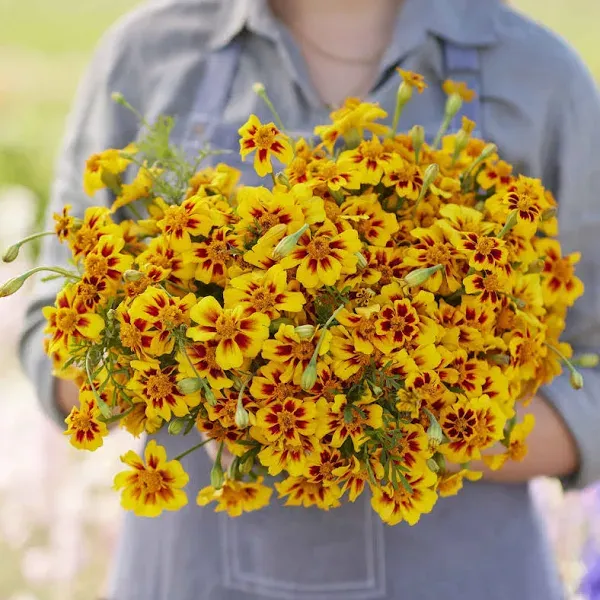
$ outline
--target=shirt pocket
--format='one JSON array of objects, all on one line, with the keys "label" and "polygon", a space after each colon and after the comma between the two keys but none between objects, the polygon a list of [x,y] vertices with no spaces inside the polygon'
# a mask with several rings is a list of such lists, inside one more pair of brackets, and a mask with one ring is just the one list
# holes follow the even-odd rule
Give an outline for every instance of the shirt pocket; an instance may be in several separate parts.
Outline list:
[{"label": "shirt pocket", "polygon": [[366,493],[354,503],[345,503],[340,507],[327,512],[316,509],[285,507],[275,500],[268,508],[233,519],[221,514],[220,528],[223,569],[223,585],[227,589],[276,600],[374,600],[386,597],[384,543],[384,526],[371,509]]}]

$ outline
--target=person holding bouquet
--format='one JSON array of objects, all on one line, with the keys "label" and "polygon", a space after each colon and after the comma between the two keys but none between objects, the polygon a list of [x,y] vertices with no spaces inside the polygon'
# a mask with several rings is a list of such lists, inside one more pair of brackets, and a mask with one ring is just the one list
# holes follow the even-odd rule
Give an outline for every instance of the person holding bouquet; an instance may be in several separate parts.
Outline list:
[{"label": "person holding bouquet", "polygon": [[[429,86],[419,101],[406,106],[399,126],[407,129],[420,122],[428,135],[435,134],[446,100],[441,84],[446,80],[464,81],[475,95],[462,111],[478,127],[472,135],[494,141],[503,159],[528,176],[539,178],[556,197],[564,251],[583,253],[577,270],[588,291],[570,312],[567,335],[577,353],[592,353],[600,349],[600,307],[597,295],[599,210],[596,195],[600,180],[596,159],[600,145],[600,96],[589,74],[573,51],[549,32],[521,16],[498,0],[176,0],[144,4],[110,30],[103,40],[80,87],[57,168],[51,211],[61,213],[67,204],[80,216],[91,203],[80,191],[87,156],[108,148],[122,148],[140,134],[137,117],[110,98],[117,91],[151,122],[163,114],[176,117],[175,139],[191,156],[209,142],[216,148],[238,152],[240,128],[252,112],[268,122],[266,107],[252,89],[256,81],[264,85],[290,131],[311,139],[314,127],[347,97],[364,97],[393,115],[397,101],[397,67],[423,74]],[[465,483],[460,495],[446,498],[416,526],[386,526],[373,516],[366,495],[329,513],[311,509],[286,509],[276,500],[263,511],[232,519],[192,505],[149,521],[128,514],[111,581],[110,600],[350,600],[391,599],[432,600],[436,598],[558,600],[564,595],[528,491],[527,481],[538,476],[561,477],[567,486],[584,486],[600,478],[600,405],[598,373],[589,370],[584,391],[575,398],[567,373],[539,392],[526,409],[536,417],[526,457],[495,472],[482,465],[483,481]],[[41,308],[53,304],[52,288],[45,284],[31,304],[21,346],[22,359],[49,414],[61,423],[77,401],[77,389],[70,382],[54,379],[42,343],[44,323]],[[193,489],[201,489],[211,461],[207,453],[197,452],[182,459]],[[185,451],[184,441],[163,429],[151,436],[175,456]],[[44,246],[43,262],[66,265],[68,256],[55,239]],[[223,160],[241,170],[244,183],[257,182],[251,165],[233,155]]]}]

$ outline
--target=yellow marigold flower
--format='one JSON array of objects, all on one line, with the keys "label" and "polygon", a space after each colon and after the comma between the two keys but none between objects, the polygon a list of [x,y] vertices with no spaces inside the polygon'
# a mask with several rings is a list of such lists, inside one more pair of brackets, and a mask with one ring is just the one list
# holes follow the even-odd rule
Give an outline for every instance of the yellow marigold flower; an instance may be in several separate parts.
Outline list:
[{"label": "yellow marigold flower", "polygon": [[146,319],[142,318],[133,318],[126,305],[123,303],[117,307],[116,312],[117,319],[119,323],[119,338],[124,348],[136,354],[139,359],[145,359],[150,353],[155,334],[148,331],[151,326],[150,322]]},{"label": "yellow marigold flower", "polygon": [[331,352],[333,359],[331,366],[333,371],[336,376],[343,380],[347,380],[351,377],[358,374],[361,379],[364,374],[364,369],[370,365],[373,359],[370,353],[365,353],[358,350],[355,345],[352,333],[343,326],[338,326],[332,329]]},{"label": "yellow marigold flower", "polygon": [[261,464],[268,469],[269,475],[276,476],[285,470],[290,476],[299,476],[304,473],[307,463],[309,457],[320,451],[321,447],[316,436],[312,435],[300,435],[300,442],[289,442],[285,439],[269,444],[265,437],[261,437],[262,430],[257,428],[251,428],[251,436],[263,444],[262,448],[258,455],[258,458]]},{"label": "yellow marigold flower", "polygon": [[399,198],[404,198],[415,201],[418,197],[421,191],[423,184],[423,175],[420,167],[405,160],[398,155],[394,155],[392,159],[384,166],[384,174],[382,180],[383,185],[394,188]]},{"label": "yellow marigold flower", "polygon": [[482,472],[469,471],[468,469],[462,469],[454,474],[449,472],[441,474],[437,483],[437,491],[440,497],[448,497],[456,495],[462,488],[464,479],[471,481],[477,481],[483,476]]},{"label": "yellow marigold flower", "polygon": [[81,301],[89,312],[94,312],[96,307],[105,305],[110,295],[114,291],[109,286],[108,279],[88,275],[84,275],[80,281],[75,286],[75,294],[78,302]]},{"label": "yellow marigold flower", "polygon": [[322,125],[315,127],[314,134],[322,138],[324,147],[331,153],[338,139],[352,134],[362,139],[365,130],[371,132],[375,135],[384,135],[387,130],[386,126],[375,121],[387,118],[387,113],[377,104],[363,102],[358,98],[348,98],[340,109],[332,112],[330,116],[333,122],[329,125]]},{"label": "yellow marigold flower", "polygon": [[512,288],[511,293],[513,298],[517,299],[531,314],[541,318],[545,315],[547,309],[544,302],[542,287],[542,276],[538,273],[523,274],[519,272],[513,272],[511,279]]},{"label": "yellow marigold flower", "polygon": [[[336,468],[333,473],[342,483],[342,495],[348,490],[348,501],[355,502],[358,497],[362,494],[367,484],[371,485],[369,472],[366,465],[361,462],[355,455],[352,455],[348,464],[342,467]],[[384,470],[379,458],[372,455],[369,459],[370,470],[376,481],[382,480],[384,476]]]},{"label": "yellow marigold flower", "polygon": [[339,478],[333,472],[346,464],[339,450],[328,448],[322,448],[320,452],[312,454],[307,463],[304,475],[309,482],[318,484],[324,487],[328,487],[339,484]]},{"label": "yellow marigold flower", "polygon": [[118,176],[125,171],[131,162],[131,159],[125,157],[123,153],[136,151],[131,145],[123,150],[113,149],[109,149],[99,153],[91,155],[86,162],[83,182],[85,191],[89,196],[93,196],[95,192],[106,187],[116,187],[119,183]]},{"label": "yellow marigold flower", "polygon": [[520,462],[526,457],[528,450],[525,440],[535,426],[535,418],[533,414],[527,414],[523,417],[523,421],[515,425],[510,433],[506,452],[489,456],[483,456],[483,459],[487,466],[493,470],[497,470],[503,466],[507,460],[511,460]]},{"label": "yellow marigold flower", "polygon": [[185,287],[194,276],[196,265],[185,260],[185,255],[177,251],[173,248],[165,237],[160,236],[151,240],[147,248],[137,258],[137,263],[141,265],[148,264],[158,267],[167,271],[169,281],[180,287]]},{"label": "yellow marigold flower", "polygon": [[487,190],[493,188],[497,192],[507,188],[513,180],[512,174],[513,166],[501,160],[494,163],[486,162],[484,166],[477,175],[477,182],[483,189]]},{"label": "yellow marigold flower", "polygon": [[[145,433],[150,434],[157,432],[163,424],[163,419],[159,417],[148,418],[146,414],[146,402],[141,398],[134,396],[132,397],[133,405],[133,409],[127,415],[122,417],[119,421],[119,426],[135,437],[138,437]],[[130,407],[128,406],[123,408],[127,411]]]},{"label": "yellow marigold flower", "polygon": [[543,333],[536,328],[526,326],[524,329],[513,331],[508,334],[508,347],[510,352],[511,362],[512,366],[519,369],[520,376],[524,379],[535,379],[537,369],[548,351],[545,341]]},{"label": "yellow marigold flower", "polygon": [[243,160],[251,153],[256,151],[254,159],[254,168],[257,174],[261,177],[273,172],[271,161],[271,154],[285,165],[289,164],[293,157],[293,150],[289,140],[273,123],[263,124],[255,115],[251,115],[246,123],[239,129],[240,141],[240,154]]},{"label": "yellow marigold flower", "polygon": [[475,91],[468,88],[467,84],[464,82],[459,82],[451,80],[445,80],[442,87],[444,92],[449,96],[455,94],[459,96],[462,100],[466,102],[470,102],[475,99],[476,95]]},{"label": "yellow marigold flower", "polygon": [[299,476],[291,476],[281,482],[274,483],[280,498],[286,498],[285,506],[302,506],[306,507],[315,506],[326,511],[332,508],[336,508],[340,506],[339,500],[342,494],[340,488],[336,485],[325,486],[321,484],[308,481],[305,477]]},{"label": "yellow marigold flower", "polygon": [[338,234],[336,229],[328,225],[324,225],[313,234],[309,229],[301,236],[296,247],[285,257],[279,262],[285,270],[298,266],[296,279],[307,288],[319,288],[325,285],[334,285],[344,273],[352,273],[356,272],[357,258],[355,253],[360,251],[362,246],[356,231],[348,230]]},{"label": "yellow marigold flower", "polygon": [[106,279],[113,288],[117,287],[121,279],[122,275],[126,270],[130,269],[133,263],[133,257],[122,253],[125,244],[124,240],[112,235],[104,235],[98,241],[94,249],[85,256],[84,263],[85,274],[100,280]]},{"label": "yellow marigold flower", "polygon": [[80,259],[93,250],[101,236],[109,234],[118,235],[118,227],[112,221],[110,217],[109,209],[105,207],[88,207],[85,212],[82,224],[76,229],[68,239],[69,246],[73,254],[73,258],[76,260]]},{"label": "yellow marigold flower", "polygon": [[392,154],[386,146],[380,142],[381,141],[375,136],[370,140],[362,140],[356,149],[343,151],[339,158],[338,164],[344,168],[348,165],[352,165],[352,168],[360,173],[361,181],[364,184],[368,184],[375,185],[379,184],[384,174],[385,167],[392,159]]},{"label": "yellow marigold flower", "polygon": [[146,415],[150,420],[160,417],[166,421],[170,420],[172,416],[181,417],[188,415],[190,407],[198,405],[200,398],[198,393],[187,395],[182,394],[177,386],[178,380],[178,371],[176,366],[161,367],[158,361],[145,361],[133,360],[130,365],[134,370],[133,378],[127,383],[127,388],[146,402]]},{"label": "yellow marigold flower", "polygon": [[65,420],[68,429],[63,433],[70,436],[70,443],[76,448],[93,451],[103,445],[103,437],[109,434],[106,424],[100,420],[101,414],[100,410],[97,405],[94,395],[91,391],[81,391],[79,397],[80,407],[73,407],[70,413]]},{"label": "yellow marigold flower", "polygon": [[418,93],[421,93],[428,87],[422,75],[411,71],[396,68],[396,70],[401,77],[404,83],[412,88],[416,89]]},{"label": "yellow marigold flower", "polygon": [[71,209],[71,205],[65,205],[63,208],[62,213],[54,213],[53,218],[55,225],[54,229],[58,238],[61,243],[67,240],[71,235],[75,227],[75,218],[71,215],[69,213]]},{"label": "yellow marigold flower", "polygon": [[68,351],[72,343],[84,341],[94,341],[99,338],[105,326],[104,321],[100,315],[90,312],[86,306],[76,295],[76,286],[68,285],[58,293],[54,307],[45,307],[41,310],[48,323],[45,332],[50,334],[49,352],[62,348]]},{"label": "yellow marigold flower", "polygon": [[208,167],[201,170],[194,174],[189,182],[189,186],[186,197],[190,197],[198,194],[202,195],[207,192],[219,194],[228,197],[232,195],[241,175],[240,171],[224,163],[219,163],[214,167]]},{"label": "yellow marigold flower", "polygon": [[190,293],[183,298],[172,297],[162,288],[153,286],[148,288],[134,299],[129,309],[129,313],[134,321],[145,320],[150,324],[146,331],[153,337],[150,352],[157,357],[172,352],[175,343],[174,331],[182,326],[190,324],[190,311],[196,300],[195,295]]},{"label": "yellow marigold flower", "polygon": [[430,292],[446,295],[450,294],[461,288],[463,275],[457,264],[462,257],[453,244],[450,233],[438,224],[427,228],[416,228],[411,231],[412,236],[418,240],[407,250],[401,266],[422,268],[433,267],[439,264],[445,266],[444,270],[434,273],[422,286]]},{"label": "yellow marigold flower", "polygon": [[233,253],[236,249],[237,238],[230,229],[224,227],[212,231],[209,237],[204,241],[200,243],[192,243],[191,250],[184,254],[184,261],[196,264],[195,279],[205,284],[212,283],[223,284],[226,277],[228,264],[233,263]]},{"label": "yellow marigold flower", "polygon": [[303,212],[297,198],[291,193],[273,192],[263,187],[244,187],[239,190],[237,198],[238,202],[237,213],[240,219],[236,226],[236,231],[242,232],[247,238],[253,240],[263,235],[273,227],[280,224],[285,225],[288,234],[298,230],[305,222]]},{"label": "yellow marigold flower", "polygon": [[475,233],[465,233],[458,245],[458,249],[466,254],[469,258],[469,266],[480,271],[485,270],[496,272],[503,270],[508,260],[508,253],[505,242],[500,239],[488,236],[482,236]]},{"label": "yellow marigold flower", "polygon": [[341,206],[342,215],[346,217],[353,217],[351,224],[365,242],[376,247],[378,246],[383,247],[389,242],[392,236],[399,229],[396,216],[383,210],[380,205],[376,194],[367,194],[357,197],[354,196],[345,201]]},{"label": "yellow marigold flower", "polygon": [[541,239],[536,241],[535,247],[541,256],[545,257],[542,275],[542,289],[545,304],[549,306],[557,304],[572,306],[576,299],[584,293],[584,286],[581,280],[575,276],[575,265],[580,261],[581,253],[573,253],[563,258],[559,241],[548,239]]},{"label": "yellow marigold flower", "polygon": [[[218,393],[214,406],[207,404],[206,408],[209,418],[213,421],[219,421],[223,427],[228,428],[236,427],[236,412],[238,401],[239,391],[232,389],[223,389]],[[253,400],[247,393],[242,393],[242,405],[245,410],[252,412],[252,422],[254,422],[254,414],[257,408],[257,404]]]},{"label": "yellow marigold flower", "polygon": [[436,371],[432,371],[416,372],[412,371],[406,376],[405,389],[400,389],[397,394],[398,400],[396,407],[399,412],[410,413],[411,418],[418,418],[423,403],[431,409],[438,410],[442,407],[452,403],[456,395],[448,389]]},{"label": "yellow marigold flower", "polygon": [[387,355],[392,353],[393,348],[393,344],[388,338],[387,333],[381,334],[377,333],[376,323],[379,318],[380,304],[374,304],[367,307],[361,307],[355,308],[353,313],[343,308],[337,315],[336,320],[351,332],[354,346],[357,352],[364,354],[372,354],[375,348],[375,340],[379,349],[385,348],[382,352]]},{"label": "yellow marigold flower", "polygon": [[[187,345],[185,350],[180,350],[176,356],[179,366],[180,373],[186,377],[195,377],[199,376],[206,379],[211,388],[215,390],[220,390],[224,388],[229,388],[233,386],[233,381],[227,377],[223,369],[217,361],[216,356],[218,341],[211,341]],[[190,361],[194,368],[190,365]]]},{"label": "yellow marigold flower", "polygon": [[390,484],[383,487],[374,487],[371,502],[372,507],[378,514],[383,521],[389,525],[395,525],[404,520],[411,525],[417,524],[422,514],[430,513],[437,500],[437,495],[434,489],[437,478],[435,474],[430,471],[425,471],[421,473],[409,473],[405,475],[410,488],[410,492],[400,483],[396,489]]},{"label": "yellow marigold flower", "polygon": [[499,270],[495,272],[480,271],[464,279],[464,285],[466,293],[477,295],[481,302],[495,305],[499,303],[502,295],[508,292],[509,288],[509,280],[503,272]]},{"label": "yellow marigold flower", "polygon": [[122,490],[121,505],[124,509],[133,511],[137,516],[148,517],[157,517],[165,510],[177,511],[187,504],[187,497],[183,489],[189,481],[189,477],[179,462],[175,460],[168,461],[165,449],[157,444],[155,440],[149,440],[144,453],[144,460],[132,450],[121,456],[121,461],[132,469],[117,474],[114,480],[114,489]]},{"label": "yellow marigold flower", "polygon": [[[395,300],[392,305],[384,305],[380,311],[378,320],[376,322],[376,332],[381,336],[387,336],[387,340],[397,349],[400,349],[407,343],[418,337],[420,345],[431,343],[435,340],[437,329],[425,326],[421,322],[417,312],[411,305],[410,300],[406,299]],[[376,347],[383,352],[385,352],[386,344],[380,344],[376,339],[372,341]]]},{"label": "yellow marigold flower", "polygon": [[160,174],[160,169],[153,167],[149,169],[146,167],[141,167],[136,175],[135,179],[129,184],[124,184],[121,186],[120,193],[112,204],[110,209],[112,214],[118,210],[118,209],[138,200],[150,197],[152,193],[152,187],[154,182],[154,178]]},{"label": "yellow marigold flower", "polygon": [[402,436],[395,439],[396,443],[391,452],[391,458],[396,466],[401,466],[409,468],[412,472],[417,473],[428,471],[427,461],[433,454],[426,431],[422,425],[417,423],[413,424],[401,424]]},{"label": "yellow marigold flower", "polygon": [[310,182],[310,186],[315,186],[326,185],[329,190],[338,192],[341,188],[356,189],[360,188],[361,182],[360,174],[346,165],[336,163],[330,160],[322,160],[315,163]]},{"label": "yellow marigold flower", "polygon": [[213,226],[221,226],[225,224],[224,215],[213,208],[209,202],[201,197],[193,196],[183,201],[181,205],[168,205],[159,199],[156,199],[157,204],[163,211],[163,216],[157,222],[157,226],[166,238],[173,249],[179,252],[191,249],[191,236],[207,236]]},{"label": "yellow marigold flower", "polygon": [[286,368],[284,364],[273,362],[269,362],[260,368],[254,376],[250,388],[250,394],[260,405],[265,406],[275,401],[281,402],[289,397],[294,397],[301,392],[299,386],[295,385],[288,380],[284,379]]},{"label": "yellow marigold flower", "polygon": [[269,443],[281,440],[293,444],[300,444],[301,436],[312,436],[316,429],[316,406],[312,402],[295,399],[290,397],[280,402],[274,402],[258,411],[256,421],[257,427],[261,429]]},{"label": "yellow marigold flower", "polygon": [[451,383],[460,388],[467,397],[477,397],[482,395],[482,388],[485,383],[489,368],[487,360],[486,362],[470,356],[465,350],[459,349],[454,356],[451,366],[457,373],[458,377]]},{"label": "yellow marigold flower", "polygon": [[230,517],[238,517],[244,513],[262,509],[269,504],[273,490],[262,483],[264,478],[260,477],[254,482],[244,482],[230,479],[226,479],[222,487],[217,489],[211,486],[206,487],[199,491],[197,498],[197,505],[204,506],[214,501],[218,503],[214,510],[217,512],[227,512]]},{"label": "yellow marigold flower", "polygon": [[444,219],[444,227],[449,226],[456,231],[465,233],[472,232],[481,235],[486,235],[492,232],[497,224],[483,220],[483,214],[479,211],[470,207],[453,204],[448,204],[439,208],[439,213]]},{"label": "yellow marigold flower", "polygon": [[244,314],[243,308],[239,306],[232,309],[223,309],[214,297],[204,297],[191,310],[191,317],[197,325],[189,328],[186,335],[195,341],[202,342],[213,340],[217,341],[216,360],[221,367],[226,370],[240,367],[243,363],[245,358],[253,358],[257,356],[268,337],[270,320],[267,315],[256,313],[250,315]]},{"label": "yellow marigold flower", "polygon": [[500,408],[484,395],[478,398],[460,400],[442,410],[439,421],[443,431],[449,441],[441,445],[438,450],[448,459],[458,464],[481,458],[481,451],[492,446],[504,437],[504,428],[507,418]]},{"label": "yellow marigold flower", "polygon": [[236,306],[241,306],[247,314],[260,313],[267,315],[271,320],[279,318],[282,311],[296,313],[301,311],[306,300],[301,292],[289,291],[286,272],[277,264],[266,272],[251,273],[237,277],[231,280],[224,292],[224,302],[226,308],[232,308]]},{"label": "yellow marigold flower", "polygon": [[300,338],[293,325],[281,325],[274,338],[265,341],[262,348],[262,358],[285,366],[285,372],[282,376],[283,381],[291,381],[296,385],[300,385],[303,373],[307,367],[314,353],[321,336],[325,336],[319,350],[319,356],[324,356],[329,351],[332,335],[330,331],[317,328],[311,338]]},{"label": "yellow marigold flower", "polygon": [[376,430],[383,428],[383,407],[375,403],[375,399],[369,391],[362,396],[358,401],[349,404],[345,394],[337,394],[332,405],[323,397],[316,403],[323,422],[321,426],[325,435],[331,435],[331,447],[340,448],[349,436],[350,437],[355,451],[359,452],[361,447],[368,439],[364,431],[368,429]]}]

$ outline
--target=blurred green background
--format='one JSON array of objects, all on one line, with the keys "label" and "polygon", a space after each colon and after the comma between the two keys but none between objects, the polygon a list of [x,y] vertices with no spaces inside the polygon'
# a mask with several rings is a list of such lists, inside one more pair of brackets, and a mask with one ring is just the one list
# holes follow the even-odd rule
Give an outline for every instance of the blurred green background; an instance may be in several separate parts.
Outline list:
[{"label": "blurred green background", "polygon": [[[43,212],[52,172],[54,156],[60,141],[63,124],[79,78],[93,48],[103,31],[116,19],[134,5],[139,4],[139,0],[0,0],[0,187],[13,184],[22,185],[33,191],[39,199],[37,218]],[[581,52],[593,71],[600,76],[600,56],[597,51],[595,24],[600,23],[600,3],[594,0],[513,0],[514,5],[550,26],[570,40]]]}]

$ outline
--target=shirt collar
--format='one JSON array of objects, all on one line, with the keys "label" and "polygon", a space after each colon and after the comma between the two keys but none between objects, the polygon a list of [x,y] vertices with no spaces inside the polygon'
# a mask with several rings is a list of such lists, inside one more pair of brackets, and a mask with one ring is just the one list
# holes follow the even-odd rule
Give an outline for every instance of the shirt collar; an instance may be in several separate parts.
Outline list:
[{"label": "shirt collar", "polygon": [[[474,47],[483,47],[492,45],[499,40],[495,26],[496,10],[502,0],[406,0],[396,23],[395,35],[386,55],[390,59],[399,60],[422,41],[429,34],[460,45]],[[214,35],[211,39],[211,49],[218,49],[224,47],[246,28],[268,37],[276,35],[276,22],[266,0],[222,0]]]}]

